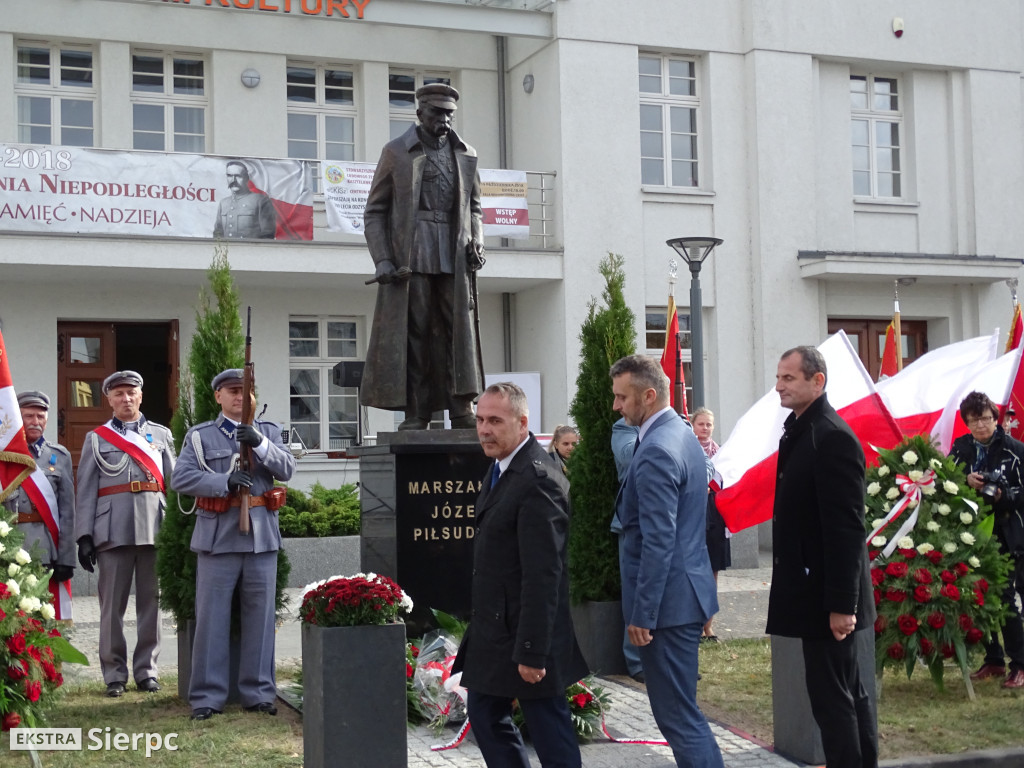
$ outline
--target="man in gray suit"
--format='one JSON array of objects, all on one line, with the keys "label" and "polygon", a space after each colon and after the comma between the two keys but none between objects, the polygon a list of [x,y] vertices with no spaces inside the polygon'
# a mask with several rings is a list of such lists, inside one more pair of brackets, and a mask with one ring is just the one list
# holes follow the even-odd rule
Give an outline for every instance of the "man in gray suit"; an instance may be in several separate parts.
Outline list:
[{"label": "man in gray suit", "polygon": [[45,392],[27,391],[17,395],[28,446],[52,490],[55,503],[55,509],[38,509],[21,486],[3,503],[8,510],[17,514],[17,526],[25,536],[23,546],[27,552],[36,547],[40,560],[54,572],[50,584],[57,619],[71,619],[70,589],[62,583],[72,579],[75,561],[74,516],[74,483],[70,453],[64,446],[44,440],[44,431],[47,424],[50,401]]},{"label": "man in gray suit", "polygon": [[157,665],[160,643],[160,622],[155,541],[165,513],[165,479],[170,477],[174,464],[174,446],[170,429],[147,420],[141,412],[143,378],[136,371],[125,370],[113,373],[104,380],[102,388],[114,413],[110,420],[86,435],[78,468],[75,531],[80,565],[91,573],[98,562],[99,572],[97,583],[101,615],[100,642],[100,662],[108,697],[123,696],[128,678],[127,651],[123,622],[134,575],[137,619],[137,641],[133,656],[133,676],[139,691],[158,692]]},{"label": "man in gray suit", "polygon": [[705,456],[694,433],[670,406],[668,380],[657,361],[642,354],[622,358],[610,368],[615,410],[623,416],[627,425],[639,427],[637,446],[616,502],[616,515],[621,525],[620,561],[623,612],[631,642],[638,647],[653,714],[680,768],[722,768],[723,760],[715,738],[696,701],[699,638],[707,619],[719,609],[705,538],[707,475]]},{"label": "man in gray suit", "polygon": [[[229,644],[232,596],[238,586],[241,606],[241,641],[238,681],[241,703],[246,711],[275,715],[276,682],[274,669],[276,568],[281,541],[277,513],[280,502],[271,494],[275,480],[288,481],[295,470],[294,456],[284,447],[279,425],[257,420],[254,425],[242,424],[243,396],[243,369],[227,369],[212,380],[215,397],[223,412],[215,420],[193,426],[186,435],[171,481],[173,490],[197,497],[196,522],[190,548],[197,553],[196,625],[189,696],[193,720],[204,720],[222,712],[228,697],[229,673]],[[248,488],[251,534],[242,534],[239,529],[240,501],[238,491]],[[239,471],[237,461],[241,444],[252,446],[253,464],[250,471]]]}]

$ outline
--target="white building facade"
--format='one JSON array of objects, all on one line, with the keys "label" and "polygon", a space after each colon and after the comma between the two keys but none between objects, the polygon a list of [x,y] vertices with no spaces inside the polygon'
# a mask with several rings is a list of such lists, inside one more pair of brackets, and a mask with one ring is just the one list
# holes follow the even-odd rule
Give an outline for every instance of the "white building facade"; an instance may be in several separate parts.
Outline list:
[{"label": "white building facade", "polygon": [[[707,0],[628,3],[588,0],[8,0],[0,14],[0,145],[84,145],[108,150],[375,162],[384,143],[413,119],[412,91],[426,81],[447,79],[462,92],[455,129],[479,151],[481,167],[531,170],[531,240],[488,240],[488,261],[479,278],[484,363],[488,373],[539,371],[545,432],[566,419],[577,371],[578,328],[604,285],[596,266],[609,251],[623,255],[640,349],[661,347],[657,327],[668,293],[669,237],[706,236],[724,239],[702,271],[706,404],[718,413],[720,443],[740,415],[772,385],[778,354],[793,345],[818,343],[837,326],[857,335],[866,364],[878,360],[877,334],[891,318],[897,278],[909,358],[942,344],[1008,327],[1012,308],[1006,281],[1019,277],[1024,217],[1021,3],[1009,0],[975,4],[941,0],[842,2],[838,0]],[[144,412],[167,414],[194,328],[197,298],[216,245],[214,239],[30,232],[0,211],[0,323],[18,387],[47,390],[61,405],[47,435],[70,445],[101,411],[75,409],[75,392],[106,370],[136,366],[147,380]],[[356,420],[355,391],[333,388],[331,367],[364,356],[376,293],[369,254],[361,237],[328,231],[321,199],[317,199],[312,242],[232,240],[226,248],[243,305],[253,305],[254,356],[262,401],[313,451],[299,462],[299,484],[355,480],[355,462],[343,457]],[[394,414],[370,410],[361,432],[393,430]],[[675,293],[682,314],[688,313],[689,278],[682,264]]]}]

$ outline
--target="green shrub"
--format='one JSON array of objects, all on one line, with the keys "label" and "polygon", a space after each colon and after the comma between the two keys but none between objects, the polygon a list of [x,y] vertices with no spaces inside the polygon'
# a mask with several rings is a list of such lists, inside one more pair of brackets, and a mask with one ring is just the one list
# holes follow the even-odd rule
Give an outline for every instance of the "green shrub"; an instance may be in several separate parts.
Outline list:
[{"label": "green shrub", "polygon": [[360,531],[360,514],[357,487],[353,484],[346,484],[337,489],[328,489],[316,482],[308,495],[297,489],[288,488],[286,502],[279,511],[279,522],[282,536],[286,538],[358,535]]},{"label": "green shrub", "polygon": [[568,560],[571,598],[575,604],[584,601],[613,601],[621,598],[617,538],[610,530],[618,488],[617,473],[610,445],[612,426],[619,416],[611,409],[613,400],[609,370],[615,361],[636,351],[635,317],[624,299],[625,270],[623,257],[611,253],[599,264],[599,271],[605,279],[604,306],[593,298],[588,305],[588,315],[580,330],[580,367],[570,413],[579,432],[580,442],[570,457],[568,467],[573,516],[570,528]]}]

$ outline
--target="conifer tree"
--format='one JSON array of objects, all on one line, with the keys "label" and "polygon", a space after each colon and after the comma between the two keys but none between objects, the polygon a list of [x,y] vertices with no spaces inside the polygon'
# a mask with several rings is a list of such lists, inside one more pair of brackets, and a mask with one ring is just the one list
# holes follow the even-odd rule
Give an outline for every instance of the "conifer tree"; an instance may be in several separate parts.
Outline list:
[{"label": "conifer tree", "polygon": [[[171,424],[176,450],[179,454],[186,431],[196,423],[215,419],[220,411],[210,384],[216,375],[227,368],[241,368],[244,363],[244,336],[241,322],[240,301],[232,278],[226,245],[218,245],[207,273],[208,285],[201,288],[196,313],[196,330],[192,338],[187,368],[180,377],[177,406]],[[157,541],[157,571],[160,584],[162,605],[173,612],[179,627],[195,617],[196,571],[196,555],[189,549],[196,518],[189,512],[193,507],[193,499],[168,490],[165,517]],[[282,549],[278,557],[278,604],[280,608],[290,567]]]},{"label": "conifer tree", "polygon": [[613,398],[609,369],[617,359],[636,352],[635,315],[626,304],[623,291],[625,280],[623,256],[610,253],[599,265],[599,271],[605,279],[604,306],[599,307],[596,298],[589,301],[588,316],[580,330],[581,358],[575,396],[570,411],[580,435],[579,444],[570,457],[568,467],[573,515],[570,528],[569,549],[570,590],[573,602],[617,600],[621,599],[617,537],[610,530],[618,488],[617,473],[610,445],[612,426],[619,416],[612,409]]}]

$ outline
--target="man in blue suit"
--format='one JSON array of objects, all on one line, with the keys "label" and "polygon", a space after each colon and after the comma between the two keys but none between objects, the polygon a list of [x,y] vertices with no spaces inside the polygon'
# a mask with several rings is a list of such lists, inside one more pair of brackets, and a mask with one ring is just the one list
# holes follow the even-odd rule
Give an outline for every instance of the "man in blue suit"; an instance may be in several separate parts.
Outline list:
[{"label": "man in blue suit", "polygon": [[707,484],[705,457],[695,435],[670,407],[669,383],[657,361],[640,354],[619,359],[610,369],[615,410],[624,417],[628,425],[640,427],[635,452],[617,501],[617,515],[622,528],[620,554],[623,612],[631,642],[639,649],[652,710],[659,728],[669,742],[679,768],[723,768],[719,747],[696,701],[699,638],[705,621],[718,610],[716,590],[704,536]]}]

